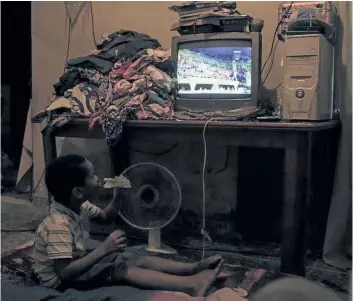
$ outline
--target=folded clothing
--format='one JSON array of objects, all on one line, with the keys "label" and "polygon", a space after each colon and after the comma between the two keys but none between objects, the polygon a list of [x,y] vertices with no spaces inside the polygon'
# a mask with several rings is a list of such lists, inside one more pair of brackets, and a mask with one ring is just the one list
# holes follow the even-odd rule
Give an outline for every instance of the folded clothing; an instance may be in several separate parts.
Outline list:
[{"label": "folded clothing", "polygon": [[242,15],[236,9],[236,2],[232,1],[225,1],[205,2],[193,1],[191,2],[184,2],[180,5],[176,5],[168,8],[176,13],[180,16],[178,21],[172,25],[171,30],[176,30],[181,27],[191,26],[208,25],[213,25],[220,26],[218,19],[223,17],[236,16]]},{"label": "folded clothing", "polygon": [[195,13],[198,13],[211,12],[223,9],[231,9],[235,10],[237,6],[235,1],[212,1],[214,2],[208,1],[186,1],[188,2],[184,2],[180,5],[176,5],[169,7],[169,9],[179,14],[180,17]]},{"label": "folded clothing", "polygon": [[68,72],[67,72],[62,76],[60,78],[58,83],[54,84],[55,95],[58,96],[63,96],[66,90],[70,89],[79,83],[80,83],[80,74],[78,70],[73,70]]},{"label": "folded clothing", "polygon": [[129,30],[121,30],[109,35],[102,44],[98,45],[98,49],[100,49],[100,53],[95,55],[95,57],[113,62],[123,59],[129,59],[136,55],[140,51],[146,49],[155,49],[161,47],[160,43],[156,40],[145,34],[144,34]]},{"label": "folded clothing", "polygon": [[67,62],[68,67],[74,67],[91,68],[97,70],[102,73],[104,74],[108,73],[113,66],[113,63],[107,60],[99,58],[93,55],[92,56],[88,56],[76,58],[72,59]]}]

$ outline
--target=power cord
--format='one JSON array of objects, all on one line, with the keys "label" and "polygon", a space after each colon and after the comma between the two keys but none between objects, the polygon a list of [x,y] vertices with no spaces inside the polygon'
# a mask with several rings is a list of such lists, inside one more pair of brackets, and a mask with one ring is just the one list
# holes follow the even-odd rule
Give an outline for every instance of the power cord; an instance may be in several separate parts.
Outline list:
[{"label": "power cord", "polygon": [[64,3],[67,15],[68,15],[68,20],[69,24],[68,25],[68,37],[66,53],[64,68],[63,73],[64,74],[66,70],[66,67],[69,55],[71,39],[72,21],[71,16],[68,10],[67,2],[65,1]]},{"label": "power cord", "polygon": [[93,6],[92,1],[89,2],[91,17],[91,23],[92,35],[94,43],[96,47],[96,49],[98,49],[98,45],[95,35],[94,17],[93,10]]},{"label": "power cord", "polygon": [[206,129],[208,125],[211,121],[215,120],[217,118],[210,118],[205,124],[203,128],[203,132],[202,137],[203,137],[204,155],[203,165],[202,172],[202,222],[202,226],[201,233],[203,236],[202,256],[202,260],[204,259],[205,253],[205,249],[206,239],[210,242],[212,241],[210,237],[206,231],[206,195],[205,178],[205,174],[207,162],[207,150],[206,133]]},{"label": "power cord", "polygon": [[274,62],[276,50],[279,40],[277,40],[275,44],[273,54],[272,52],[272,57],[270,66],[263,80],[262,84],[264,85],[272,69]]},{"label": "power cord", "polygon": [[285,17],[291,8],[294,2],[295,1],[292,1],[283,14],[280,20],[275,29],[273,37],[269,54],[261,70],[261,76],[268,62],[271,57],[274,47],[275,40],[277,36],[277,32],[279,27],[282,23]]},{"label": "power cord", "polygon": [[206,188],[205,177],[207,162],[207,150],[206,131],[208,124],[212,121],[223,121],[228,120],[237,121],[239,120],[250,116],[259,111],[255,111],[244,115],[231,118],[227,117],[214,117],[208,120],[204,125],[202,134],[204,150],[204,155],[202,171],[202,224],[201,233],[203,237],[202,250],[202,260],[203,260],[205,256],[206,242],[206,238],[209,242],[213,242],[206,230]]},{"label": "power cord", "polygon": [[285,17],[288,13],[293,5],[294,1],[292,1],[283,14],[280,20],[275,29],[273,37],[269,54],[261,70],[261,78],[263,75],[263,73],[267,64],[270,59],[271,58],[272,58],[270,67],[266,75],[262,81],[262,82],[259,93],[261,97],[263,96],[264,88],[265,83],[272,69],[274,61],[275,53],[278,43],[278,39],[275,45],[276,36],[278,38],[277,32]]}]

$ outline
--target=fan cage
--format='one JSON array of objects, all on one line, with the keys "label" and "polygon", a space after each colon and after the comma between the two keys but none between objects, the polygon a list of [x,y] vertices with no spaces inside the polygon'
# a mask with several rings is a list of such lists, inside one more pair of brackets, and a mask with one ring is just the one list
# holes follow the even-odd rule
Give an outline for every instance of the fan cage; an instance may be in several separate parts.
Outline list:
[{"label": "fan cage", "polygon": [[177,200],[178,204],[177,204],[175,212],[171,215],[169,219],[157,226],[153,227],[144,226],[140,226],[132,222],[119,210],[119,215],[123,220],[125,222],[132,227],[136,229],[143,230],[147,230],[160,229],[166,226],[172,221],[173,221],[179,212],[181,205],[181,191],[180,186],[178,181],[172,172],[162,165],[151,162],[141,162],[143,163],[139,163],[132,165],[126,169],[120,175],[125,176],[132,170],[140,167],[153,166],[153,168],[157,168],[168,175],[172,180],[173,181],[176,188],[176,193],[178,196]]}]

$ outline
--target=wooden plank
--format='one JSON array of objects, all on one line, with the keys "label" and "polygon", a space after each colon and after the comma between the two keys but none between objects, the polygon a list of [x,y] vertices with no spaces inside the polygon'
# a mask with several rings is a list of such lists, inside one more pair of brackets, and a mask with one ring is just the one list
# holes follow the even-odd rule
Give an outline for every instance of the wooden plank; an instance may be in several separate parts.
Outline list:
[{"label": "wooden plank", "polygon": [[[262,130],[267,129],[275,131],[315,131],[319,130],[328,129],[338,126],[340,122],[336,120],[330,120],[332,121],[316,122],[261,122],[253,121],[255,122],[239,121],[212,121],[208,123],[208,127],[212,128],[214,127],[227,128],[249,130]],[[168,120],[132,120],[127,122],[127,127],[161,127],[166,128],[171,127],[175,127],[194,128],[203,127],[207,121],[193,120],[182,121]]]},{"label": "wooden plank", "polygon": [[[284,137],[285,133],[265,131],[261,133],[255,131],[224,129],[207,129],[205,134],[207,143],[208,145],[219,146],[230,145],[228,146],[249,147],[280,148],[284,148]],[[124,135],[128,142],[126,143],[138,141],[161,143],[165,143],[168,141],[172,141],[178,143],[188,143],[192,142],[199,143],[203,143],[202,129],[188,129],[190,130],[183,129],[171,128],[164,130],[157,128],[125,128]]]},{"label": "wooden plank", "polygon": [[305,275],[305,249],[306,245],[305,236],[307,211],[308,189],[310,182],[308,175],[310,171],[310,145],[308,135],[304,133],[298,134],[292,134],[288,133],[286,136],[285,147],[285,179],[284,183],[285,187],[283,201],[282,228],[282,245],[281,272],[289,274],[293,274],[303,276]]},{"label": "wooden plank", "polygon": [[[300,132],[319,131],[334,128],[339,126],[341,122],[334,120],[329,121],[312,123],[314,122],[249,122],[228,121],[210,122],[207,128],[210,129],[215,128],[225,130],[231,129],[234,130],[238,130],[267,131],[265,130],[287,132],[291,131]],[[131,120],[126,123],[124,127],[126,129],[132,128],[161,129],[178,129],[182,128],[186,130],[193,129],[199,129],[204,127],[206,121],[186,121],[164,120]],[[85,138],[104,138],[104,133],[101,125],[96,125],[90,131],[88,128],[88,123],[87,119],[75,119],[62,127],[54,131],[56,136],[64,137]]]}]

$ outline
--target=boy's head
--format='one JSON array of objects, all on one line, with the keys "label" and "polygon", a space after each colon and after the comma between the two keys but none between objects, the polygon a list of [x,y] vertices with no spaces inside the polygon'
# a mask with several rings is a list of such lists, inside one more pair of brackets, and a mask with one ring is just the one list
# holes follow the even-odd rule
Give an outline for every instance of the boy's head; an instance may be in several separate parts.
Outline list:
[{"label": "boy's head", "polygon": [[[48,191],[52,194],[56,201],[70,208],[73,208],[80,205],[78,200],[85,201],[84,197],[88,197],[90,189],[98,188],[98,179],[94,174],[94,168],[90,162],[82,156],[73,154],[59,157],[50,163],[48,165],[45,172],[45,181]],[[74,200],[75,204],[72,203]]]}]

